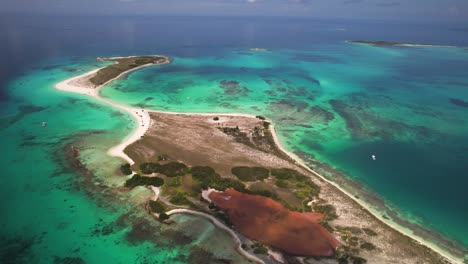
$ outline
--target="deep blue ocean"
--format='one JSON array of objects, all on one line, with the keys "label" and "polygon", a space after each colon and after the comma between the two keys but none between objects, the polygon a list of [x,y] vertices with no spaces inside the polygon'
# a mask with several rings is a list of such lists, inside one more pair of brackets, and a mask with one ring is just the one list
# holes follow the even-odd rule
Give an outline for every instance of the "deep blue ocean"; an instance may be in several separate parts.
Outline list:
[{"label": "deep blue ocean", "polygon": [[[344,186],[357,193],[364,192],[386,204],[386,208],[375,207],[394,221],[407,221],[453,242],[461,249],[468,249],[468,193],[468,107],[462,102],[468,103],[468,28],[464,24],[451,23],[258,17],[102,16],[72,16],[2,15],[0,19],[0,142],[2,146],[0,188],[0,263],[187,263],[195,245],[212,245],[216,239],[220,248],[231,243],[227,235],[221,235],[205,220],[187,216],[176,216],[180,228],[161,226],[147,216],[139,205],[152,194],[143,188],[128,193],[119,189],[124,180],[116,172],[120,161],[106,155],[106,151],[129,133],[126,114],[81,96],[55,91],[53,84],[100,66],[95,57],[162,54],[175,58],[172,65],[138,71],[102,90],[103,95],[122,103],[169,111],[261,113],[275,122],[283,144],[333,181],[358,183]],[[346,43],[345,40],[375,40],[457,46],[452,48],[440,47],[376,47]],[[239,81],[250,91],[243,97],[222,94],[219,82],[226,79]],[[81,148],[80,159],[87,171],[71,166],[66,153],[70,144]],[[223,257],[238,261],[242,258],[233,250],[220,249]],[[268,48],[270,52],[251,52],[253,47]],[[49,123],[45,130],[40,125],[43,120]],[[370,158],[371,154],[378,155],[374,163]]]}]

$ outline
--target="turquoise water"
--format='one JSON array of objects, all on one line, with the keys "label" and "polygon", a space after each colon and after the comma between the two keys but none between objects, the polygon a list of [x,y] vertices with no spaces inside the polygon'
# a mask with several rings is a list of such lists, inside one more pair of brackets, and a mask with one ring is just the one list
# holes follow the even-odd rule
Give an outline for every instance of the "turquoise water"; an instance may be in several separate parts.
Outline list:
[{"label": "turquoise water", "polygon": [[[468,100],[468,52],[466,48],[432,48],[374,47],[344,43],[345,39],[378,39],[468,46],[460,25],[412,25],[374,21],[324,21],[293,19],[186,18],[98,17],[34,17],[10,18],[1,16],[0,51],[2,55],[0,77],[0,137],[2,146],[0,208],[3,217],[0,227],[0,263],[184,263],[208,257],[209,253],[197,251],[195,245],[211,250],[213,258],[231,259],[236,263],[244,261],[232,248],[232,239],[205,220],[188,216],[174,216],[177,225],[161,226],[145,213],[143,206],[152,193],[142,187],[129,192],[120,187],[125,180],[117,171],[120,160],[105,155],[108,149],[130,133],[128,115],[86,97],[54,90],[54,83],[99,67],[95,57],[147,54],[165,54],[174,58],[174,64],[142,69],[102,89],[102,95],[120,103],[160,110],[187,112],[235,112],[265,115],[274,121],[282,142],[317,170],[375,205],[375,197],[385,200],[387,208],[377,208],[395,220],[408,220],[458,243],[461,248],[468,248],[468,230],[464,222],[468,217],[467,196],[468,108],[455,104],[450,99]],[[69,156],[71,145],[80,149],[79,160],[85,167],[76,167],[76,161]],[[252,52],[250,47],[268,47],[272,52]],[[371,161],[370,154],[378,156],[376,161]]]},{"label": "turquoise water", "polygon": [[[60,67],[34,70],[17,79],[10,84],[12,94],[18,100],[13,103],[20,108],[1,119],[2,130],[0,136],[3,140],[1,165],[4,175],[1,180],[3,188],[0,196],[3,218],[0,231],[2,235],[0,259],[3,263],[186,263],[193,244],[212,249],[211,241],[216,240],[218,257],[236,260],[243,259],[232,248],[233,244],[229,235],[217,230],[206,220],[187,216],[174,216],[180,228],[164,227],[145,213],[143,205],[153,194],[145,188],[138,188],[129,192],[118,188],[127,179],[116,172],[121,161],[107,156],[106,151],[132,131],[128,127],[129,116],[125,113],[116,111],[108,106],[85,97],[55,90],[53,85],[59,81],[95,68],[94,62],[89,60],[81,61],[62,60]],[[72,145],[80,149],[80,159],[89,171],[79,173],[66,162],[66,147]],[[198,225],[199,229],[187,228],[187,225]],[[43,121],[47,121],[47,127],[40,126]]]},{"label": "turquoise water", "polygon": [[[338,43],[333,45],[315,46],[309,50],[274,50],[270,52],[257,52],[235,49],[216,57],[173,58],[175,63],[157,68],[149,68],[133,73],[125,79],[117,81],[102,90],[102,95],[125,104],[159,110],[187,112],[234,112],[266,115],[274,121],[286,146],[307,159],[328,163],[383,199],[403,217],[426,228],[439,231],[464,245],[468,245],[468,230],[465,225],[468,210],[464,185],[458,183],[467,170],[468,122],[468,109],[452,104],[448,98],[466,99],[468,95],[466,71],[468,64],[468,54],[466,50],[455,48],[388,48]],[[377,155],[377,161],[372,161],[371,154]]]}]

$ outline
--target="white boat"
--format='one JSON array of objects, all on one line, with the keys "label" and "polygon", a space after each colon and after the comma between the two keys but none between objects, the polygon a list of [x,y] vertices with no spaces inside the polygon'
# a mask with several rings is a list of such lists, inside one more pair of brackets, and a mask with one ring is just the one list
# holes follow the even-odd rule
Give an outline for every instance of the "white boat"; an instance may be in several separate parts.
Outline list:
[{"label": "white boat", "polygon": [[46,122],[42,122],[42,126],[44,127],[48,125],[47,124]]},{"label": "white boat", "polygon": [[373,160],[376,160],[376,156],[374,155],[371,156]]}]

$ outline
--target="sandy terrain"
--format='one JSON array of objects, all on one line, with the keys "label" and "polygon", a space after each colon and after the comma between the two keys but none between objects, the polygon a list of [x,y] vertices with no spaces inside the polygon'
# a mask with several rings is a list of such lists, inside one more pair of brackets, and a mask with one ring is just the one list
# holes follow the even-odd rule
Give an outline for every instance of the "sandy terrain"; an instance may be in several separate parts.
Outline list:
[{"label": "sandy terrain", "polygon": [[[143,138],[126,148],[125,153],[135,161],[134,169],[142,162],[157,161],[158,155],[167,155],[172,160],[177,160],[191,166],[211,166],[224,177],[234,177],[231,173],[232,166],[261,166],[273,168],[293,168],[311,177],[321,188],[320,198],[334,206],[339,217],[329,223],[333,227],[349,227],[358,229],[357,233],[335,230],[334,235],[345,244],[344,238],[352,236],[375,245],[376,249],[368,251],[360,250],[359,256],[367,259],[369,263],[449,263],[438,254],[425,246],[393,229],[379,220],[366,209],[333,185],[302,167],[299,162],[283,159],[275,155],[258,150],[236,141],[233,137],[222,132],[218,127],[238,127],[249,134],[257,126],[261,126],[263,121],[252,117],[244,116],[174,114],[150,112],[150,116],[153,122]],[[368,235],[362,231],[363,227],[377,232],[376,236]],[[214,121],[213,117],[218,117],[219,121]]]}]

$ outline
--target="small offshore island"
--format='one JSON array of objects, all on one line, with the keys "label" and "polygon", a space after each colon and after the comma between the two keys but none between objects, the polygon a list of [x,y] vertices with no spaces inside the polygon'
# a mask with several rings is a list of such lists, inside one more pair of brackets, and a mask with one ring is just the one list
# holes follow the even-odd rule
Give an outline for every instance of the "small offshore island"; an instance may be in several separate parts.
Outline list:
[{"label": "small offshore island", "polygon": [[451,47],[453,46],[441,45],[426,44],[414,43],[392,42],[386,41],[378,41],[358,40],[348,40],[347,43],[362,44],[364,44],[376,46],[389,46],[418,47]]},{"label": "small offshore island", "polygon": [[180,213],[192,214],[205,217],[230,234],[237,243],[237,249],[249,262],[266,263],[316,263],[321,260],[331,263],[449,263],[457,261],[440,254],[410,235],[401,230],[397,230],[384,223],[354,197],[308,168],[297,158],[282,147],[278,140],[273,124],[264,117],[238,114],[204,114],[160,112],[123,106],[99,96],[99,88],[129,72],[143,67],[171,63],[170,58],[163,56],[134,56],[98,60],[114,62],[113,64],[64,81],[56,85],[57,89],[88,95],[122,110],[128,111],[139,124],[132,135],[119,145],[109,150],[109,154],[121,158],[127,162],[119,169],[127,177],[123,188],[129,190],[137,186],[146,186],[154,190],[154,197],[145,204],[148,212],[161,222],[168,224],[176,224],[170,219],[170,215]]}]

